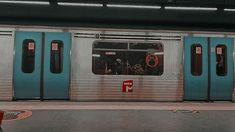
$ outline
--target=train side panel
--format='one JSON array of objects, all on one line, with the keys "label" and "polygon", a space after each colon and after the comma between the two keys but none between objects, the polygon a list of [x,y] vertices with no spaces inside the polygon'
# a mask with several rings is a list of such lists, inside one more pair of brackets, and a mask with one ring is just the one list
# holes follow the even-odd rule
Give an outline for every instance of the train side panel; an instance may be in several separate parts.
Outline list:
[{"label": "train side panel", "polygon": [[14,36],[12,31],[10,30],[0,29],[0,100],[12,100],[13,92],[12,84],[13,66],[13,58],[14,40]]},{"label": "train side panel", "polygon": [[[156,41],[162,43],[164,48],[164,70],[163,74],[159,76],[137,75],[97,75],[92,72],[92,46],[95,41],[99,41],[99,39],[91,38],[87,38],[77,37],[73,38],[71,66],[72,66],[71,95],[71,100],[82,101],[182,101],[183,97],[183,93],[182,60],[182,46],[181,41],[170,40],[166,40]],[[122,92],[122,87],[123,81],[127,80],[133,80],[133,92],[128,93]],[[117,40],[120,41],[127,41],[125,40]],[[113,41],[118,41],[116,40],[110,40]]]}]

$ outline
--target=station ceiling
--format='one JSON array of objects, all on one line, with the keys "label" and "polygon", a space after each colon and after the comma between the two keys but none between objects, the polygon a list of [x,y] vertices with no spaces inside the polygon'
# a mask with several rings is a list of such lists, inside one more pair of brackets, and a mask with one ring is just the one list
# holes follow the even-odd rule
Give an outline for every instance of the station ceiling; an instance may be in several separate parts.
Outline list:
[{"label": "station ceiling", "polygon": [[209,31],[213,30],[220,31],[235,31],[235,0],[30,0],[0,0],[0,24],[13,25],[33,25],[52,26],[87,27],[110,28],[122,28],[155,29],[192,30],[202,30]]}]

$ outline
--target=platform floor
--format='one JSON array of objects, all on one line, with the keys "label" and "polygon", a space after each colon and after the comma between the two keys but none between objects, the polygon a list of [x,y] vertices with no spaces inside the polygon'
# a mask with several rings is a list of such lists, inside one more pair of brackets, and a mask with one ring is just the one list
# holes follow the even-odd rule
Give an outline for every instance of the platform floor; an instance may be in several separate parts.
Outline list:
[{"label": "platform floor", "polygon": [[22,120],[10,121],[3,121],[1,132],[235,132],[235,103],[165,103],[143,102],[104,102],[100,103],[92,102],[0,102],[0,109],[3,110],[24,110],[22,109],[32,110],[33,114],[31,117]]}]

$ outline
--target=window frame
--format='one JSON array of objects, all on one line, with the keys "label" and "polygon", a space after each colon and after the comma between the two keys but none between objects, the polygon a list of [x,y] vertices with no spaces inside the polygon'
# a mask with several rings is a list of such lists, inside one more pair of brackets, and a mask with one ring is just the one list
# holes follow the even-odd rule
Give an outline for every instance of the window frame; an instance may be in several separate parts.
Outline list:
[{"label": "window frame", "polygon": [[[146,52],[151,50],[130,49],[130,44],[133,43],[151,44],[157,43],[155,44],[160,44],[162,49],[161,53],[158,55],[162,55],[162,73],[158,75],[152,75],[144,74],[146,75],[136,74],[138,75],[130,74],[117,74],[119,75],[123,75],[127,76],[125,75],[132,76],[151,76],[158,77],[163,76],[165,72],[164,73],[165,65],[165,61],[164,57],[165,59],[164,44],[160,41],[151,41],[147,42],[141,41],[128,41],[122,40],[124,41],[119,40],[115,41],[109,40],[95,40],[94,42],[93,40],[92,46],[92,50],[91,54],[92,62],[91,70],[93,75],[104,76],[117,76],[114,74],[96,74],[93,70],[93,51],[97,49],[101,51],[105,51],[106,49],[102,48],[103,49],[99,48],[94,48],[94,44],[101,42],[105,42],[116,43],[114,42],[121,43],[127,43],[127,50],[126,48],[125,51],[132,51],[132,52],[139,51],[144,51]],[[113,52],[113,50],[120,51],[124,51],[124,50],[125,49],[107,49],[107,52],[108,51],[112,50]],[[154,50],[152,51],[156,51],[158,50]]]}]

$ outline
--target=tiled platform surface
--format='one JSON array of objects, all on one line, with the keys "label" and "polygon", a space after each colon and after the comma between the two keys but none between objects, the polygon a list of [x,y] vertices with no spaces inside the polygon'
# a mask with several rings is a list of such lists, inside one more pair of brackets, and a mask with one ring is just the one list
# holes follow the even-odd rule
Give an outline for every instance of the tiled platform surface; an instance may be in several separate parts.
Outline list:
[{"label": "tiled platform surface", "polygon": [[[72,102],[0,102],[0,109],[7,110],[25,109],[34,111],[31,117],[22,120],[14,121],[4,121],[2,125],[2,131],[5,132],[235,132],[235,103],[166,103],[144,102]],[[194,110],[197,112],[190,112],[190,110]]]}]

